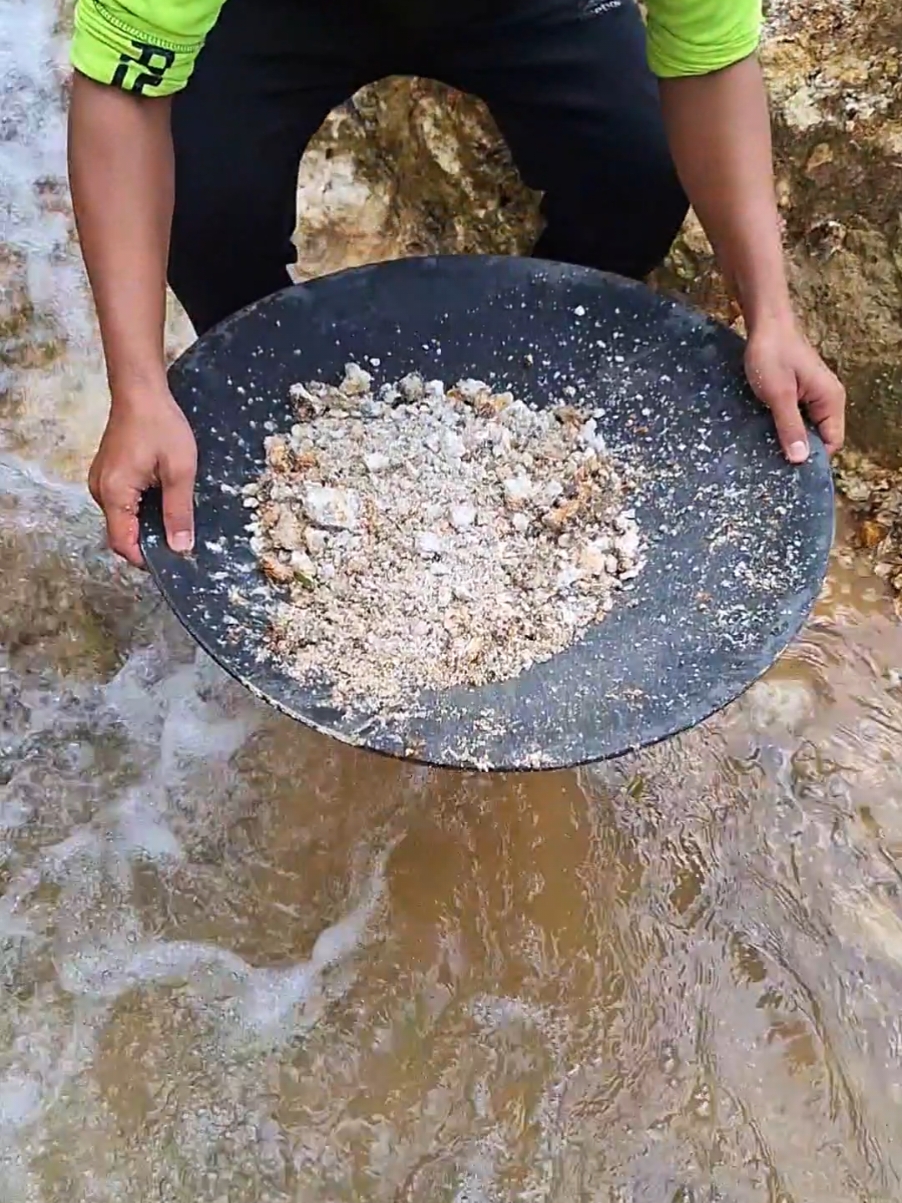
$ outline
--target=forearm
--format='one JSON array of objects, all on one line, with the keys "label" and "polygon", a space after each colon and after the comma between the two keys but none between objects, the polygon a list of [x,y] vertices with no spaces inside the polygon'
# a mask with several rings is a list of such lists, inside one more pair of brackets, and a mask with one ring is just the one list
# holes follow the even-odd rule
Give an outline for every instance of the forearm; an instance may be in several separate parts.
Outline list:
[{"label": "forearm", "polygon": [[113,400],[151,395],[166,387],[164,343],[166,272],[173,203],[173,166],[169,99],[139,97],[94,82],[76,72],[72,91],[69,134],[69,174],[77,227],[99,320]]},{"label": "forearm", "polygon": [[787,285],[773,178],[771,136],[765,87],[757,59],[750,58],[717,73],[661,81],[662,104],[672,152],[684,188],[714,248],[721,267],[737,297],[750,327],[770,318],[782,322],[791,316],[791,304]]}]

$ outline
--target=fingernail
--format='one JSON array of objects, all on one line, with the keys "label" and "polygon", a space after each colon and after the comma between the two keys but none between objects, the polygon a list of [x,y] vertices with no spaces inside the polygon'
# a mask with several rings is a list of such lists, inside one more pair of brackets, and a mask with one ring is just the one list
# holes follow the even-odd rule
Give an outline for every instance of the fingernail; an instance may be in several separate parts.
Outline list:
[{"label": "fingernail", "polygon": [[189,531],[177,531],[172,536],[170,542],[171,550],[177,553],[186,553],[191,551],[194,543],[193,534]]},{"label": "fingernail", "polygon": [[791,443],[788,449],[788,457],[789,461],[796,464],[805,462],[809,454],[809,449],[807,443],[800,441]]}]

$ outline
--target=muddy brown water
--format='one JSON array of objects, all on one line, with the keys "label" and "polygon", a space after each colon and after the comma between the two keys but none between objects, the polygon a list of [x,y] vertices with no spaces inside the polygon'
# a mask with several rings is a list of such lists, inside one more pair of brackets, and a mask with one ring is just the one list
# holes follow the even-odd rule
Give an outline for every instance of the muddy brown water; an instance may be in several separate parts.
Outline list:
[{"label": "muddy brown water", "polygon": [[31,317],[0,377],[0,572],[0,1203],[512,1203],[896,1203],[902,1196],[902,763],[902,635],[880,586],[840,541],[826,590],[804,635],[762,683],[707,725],[653,751],[576,773],[502,778],[424,770],[342,748],[258,706],[197,653],[145,584],[113,567],[102,551],[100,525],[79,482],[107,405],[97,351],[66,229],[33,200],[34,182],[61,170],[61,115],[40,85],[56,46],[45,6],[14,0],[0,18],[0,68],[14,60],[20,89],[0,152],[2,240],[21,255],[31,296],[69,340],[63,356],[18,353],[46,336]]}]

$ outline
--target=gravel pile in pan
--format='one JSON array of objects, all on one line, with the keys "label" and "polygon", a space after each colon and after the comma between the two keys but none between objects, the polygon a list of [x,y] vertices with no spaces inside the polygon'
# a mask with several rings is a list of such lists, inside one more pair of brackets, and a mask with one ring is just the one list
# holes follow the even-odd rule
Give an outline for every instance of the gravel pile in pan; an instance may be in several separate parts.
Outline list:
[{"label": "gravel pile in pan", "polygon": [[592,418],[574,403],[540,411],[477,380],[462,380],[452,387],[414,375],[375,390],[370,374],[351,363],[338,386],[318,381],[292,387],[298,424],[266,439],[267,466],[261,479],[244,487],[244,503],[251,513],[251,545],[263,573],[276,586],[270,638],[271,656],[283,670],[301,679],[330,681],[335,704],[366,711],[402,707],[421,690],[477,685],[512,678],[570,645],[586,627],[608,615],[625,583],[641,572],[643,543],[630,504],[630,471],[610,456]]}]

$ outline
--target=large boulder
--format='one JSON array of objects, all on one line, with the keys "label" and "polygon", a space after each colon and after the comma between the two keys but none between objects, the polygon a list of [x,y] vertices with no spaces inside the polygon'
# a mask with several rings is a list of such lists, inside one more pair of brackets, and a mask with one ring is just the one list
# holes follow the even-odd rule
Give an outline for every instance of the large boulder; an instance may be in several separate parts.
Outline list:
[{"label": "large boulder", "polygon": [[528,253],[539,232],[538,197],[523,186],[495,124],[481,102],[427,79],[390,78],[363,89],[330,115],[305,154],[300,170],[298,198],[298,275],[305,278],[342,267],[404,255],[440,253]]}]

